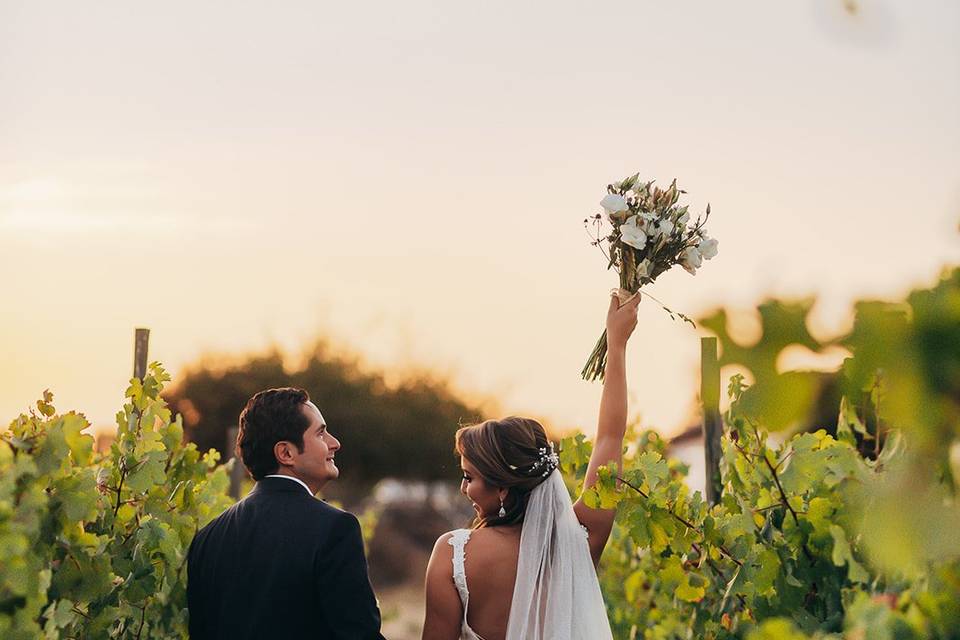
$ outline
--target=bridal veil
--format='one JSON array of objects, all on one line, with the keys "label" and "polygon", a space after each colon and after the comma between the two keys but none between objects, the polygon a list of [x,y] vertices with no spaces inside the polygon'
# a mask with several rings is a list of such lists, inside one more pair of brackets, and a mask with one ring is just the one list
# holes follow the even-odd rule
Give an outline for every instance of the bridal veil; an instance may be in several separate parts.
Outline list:
[{"label": "bridal veil", "polygon": [[506,640],[613,640],[594,565],[590,554],[586,532],[577,520],[572,504],[560,472],[554,468],[544,481],[530,492],[522,527],[517,575],[506,636]]}]

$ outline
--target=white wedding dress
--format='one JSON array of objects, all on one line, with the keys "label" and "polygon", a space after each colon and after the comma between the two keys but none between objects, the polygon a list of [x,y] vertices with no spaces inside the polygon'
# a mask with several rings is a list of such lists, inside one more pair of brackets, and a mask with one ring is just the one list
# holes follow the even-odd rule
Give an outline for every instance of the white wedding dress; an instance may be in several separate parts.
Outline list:
[{"label": "white wedding dress", "polygon": [[465,565],[465,546],[469,539],[472,530],[464,529],[457,529],[447,541],[454,548],[453,561],[453,574],[454,582],[458,591],[463,608],[463,617],[461,625],[460,640],[483,640],[468,624],[467,617],[469,602],[469,593],[466,582]]},{"label": "white wedding dress", "polygon": [[[517,572],[506,636],[506,640],[613,640],[590,551],[585,530],[577,520],[568,494],[559,471],[553,470],[547,478],[531,492],[522,527]],[[448,542],[453,548],[453,578],[463,606],[461,640],[483,640],[467,623],[469,600],[464,561],[471,530],[455,530]]]}]

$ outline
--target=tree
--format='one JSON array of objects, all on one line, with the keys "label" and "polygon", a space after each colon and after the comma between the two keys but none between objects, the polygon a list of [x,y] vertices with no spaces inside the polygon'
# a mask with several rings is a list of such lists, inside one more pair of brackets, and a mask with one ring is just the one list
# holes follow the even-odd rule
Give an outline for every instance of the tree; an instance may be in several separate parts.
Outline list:
[{"label": "tree", "polygon": [[480,406],[457,395],[447,382],[424,375],[409,375],[390,385],[382,373],[364,370],[356,360],[334,353],[324,341],[318,341],[306,350],[297,367],[286,367],[283,354],[276,350],[263,355],[252,355],[226,366],[203,361],[188,370],[166,397],[171,406],[183,416],[187,437],[202,449],[214,448],[226,454],[227,428],[234,426],[247,400],[260,389],[283,386],[294,386],[306,389],[323,414],[333,434],[341,441],[342,449],[337,455],[343,481],[363,487],[387,477],[433,480],[455,478],[459,472],[458,462],[453,453],[453,436],[459,425],[480,420],[484,412]]}]

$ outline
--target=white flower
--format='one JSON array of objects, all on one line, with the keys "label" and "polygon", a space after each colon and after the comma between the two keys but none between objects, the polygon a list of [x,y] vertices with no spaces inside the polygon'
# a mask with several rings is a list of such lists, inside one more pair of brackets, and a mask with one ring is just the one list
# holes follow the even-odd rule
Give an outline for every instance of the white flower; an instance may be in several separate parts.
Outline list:
[{"label": "white flower", "polygon": [[716,256],[718,252],[718,241],[705,235],[703,239],[699,244],[697,248],[699,253],[706,259],[709,260]]},{"label": "white flower", "polygon": [[657,219],[657,213],[641,211],[638,215],[642,220],[643,223],[651,223]]},{"label": "white flower", "polygon": [[628,210],[627,202],[623,196],[616,194],[608,194],[601,200],[600,204],[607,213],[609,215]]},{"label": "white flower", "polygon": [[621,240],[624,243],[637,249],[643,249],[647,241],[647,234],[637,225],[637,217],[633,216],[620,226]]},{"label": "white flower", "polygon": [[670,235],[674,229],[674,225],[669,219],[664,219],[659,221],[659,231],[661,235],[665,237]]},{"label": "white flower", "polygon": [[702,264],[702,257],[697,247],[689,247],[681,254],[680,263],[683,268],[691,274],[695,275],[696,271]]},{"label": "white flower", "polygon": [[637,265],[636,269],[636,273],[637,281],[641,282],[644,278],[652,276],[653,267],[653,263],[649,259],[645,259]]}]

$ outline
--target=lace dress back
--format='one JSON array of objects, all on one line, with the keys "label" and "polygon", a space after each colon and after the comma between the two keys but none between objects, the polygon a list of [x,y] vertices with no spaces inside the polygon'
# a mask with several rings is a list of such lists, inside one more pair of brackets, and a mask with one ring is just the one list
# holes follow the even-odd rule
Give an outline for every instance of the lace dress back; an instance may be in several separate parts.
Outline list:
[{"label": "lace dress back", "polygon": [[467,621],[467,617],[469,602],[469,592],[467,587],[465,571],[465,547],[471,535],[471,530],[465,529],[455,530],[447,541],[453,548],[453,578],[463,606],[463,619],[462,619],[460,640],[482,640],[484,639],[471,629]]}]

